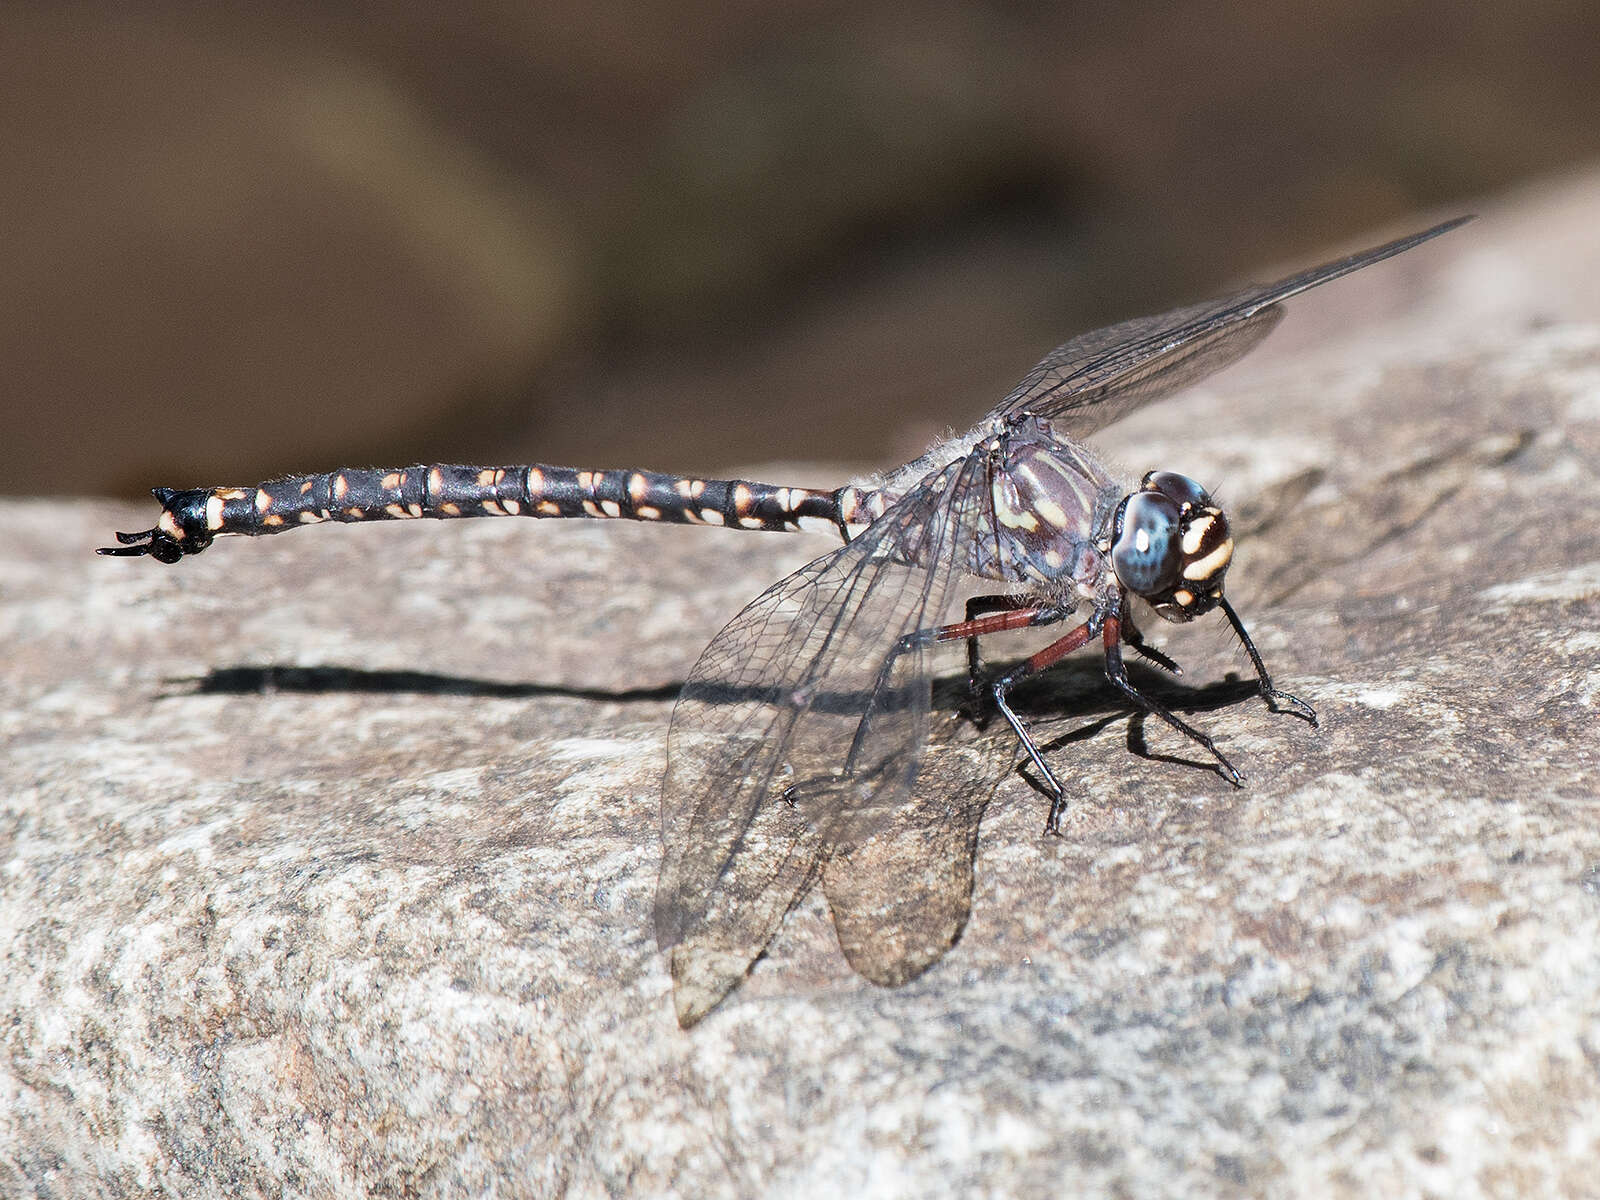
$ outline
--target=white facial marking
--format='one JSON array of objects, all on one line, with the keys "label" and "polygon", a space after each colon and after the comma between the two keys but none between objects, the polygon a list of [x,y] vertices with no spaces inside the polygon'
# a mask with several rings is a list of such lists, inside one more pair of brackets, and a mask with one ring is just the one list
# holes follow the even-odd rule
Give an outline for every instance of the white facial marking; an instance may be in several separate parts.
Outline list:
[{"label": "white facial marking", "polygon": [[1198,552],[1211,528],[1215,523],[1215,517],[1210,515],[1203,515],[1193,521],[1184,532],[1181,543],[1182,550],[1187,556]]},{"label": "white facial marking", "polygon": [[1233,543],[1231,539],[1227,539],[1210,554],[1189,564],[1183,571],[1183,577],[1193,581],[1202,581],[1212,577],[1229,564],[1233,550]]}]

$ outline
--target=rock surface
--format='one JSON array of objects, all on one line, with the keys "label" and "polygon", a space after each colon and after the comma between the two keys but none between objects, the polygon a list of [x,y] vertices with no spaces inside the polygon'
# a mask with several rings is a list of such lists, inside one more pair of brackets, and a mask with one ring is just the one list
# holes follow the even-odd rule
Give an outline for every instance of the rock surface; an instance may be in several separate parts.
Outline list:
[{"label": "rock surface", "polygon": [[1241,533],[1231,592],[1281,684],[1319,707],[1321,730],[1267,713],[1226,675],[1248,670],[1218,622],[1157,633],[1189,675],[1163,694],[1214,734],[1250,778],[1234,791],[1164,729],[1128,718],[1088,659],[1067,664],[1028,703],[1076,798],[1059,841],[1039,835],[1046,802],[1019,771],[1005,778],[980,830],[971,923],[950,955],[913,984],[883,991],[845,968],[819,897],[795,912],[748,983],[690,1034],[679,1031],[649,915],[658,859],[657,797],[671,697],[706,639],[748,599],[829,543],[688,529],[518,522],[337,528],[219,547],[176,568],[92,558],[111,530],[144,527],[154,506],[9,502],[0,511],[0,632],[8,649],[0,844],[0,1195],[575,1195],[1578,1195],[1595,1194],[1600,1120],[1600,329],[1503,312],[1487,326],[1460,261],[1518,251],[1488,219],[1437,246],[1438,286],[1414,296],[1415,318],[1143,413],[1098,440],[1137,470],[1156,463],[1217,483]]}]

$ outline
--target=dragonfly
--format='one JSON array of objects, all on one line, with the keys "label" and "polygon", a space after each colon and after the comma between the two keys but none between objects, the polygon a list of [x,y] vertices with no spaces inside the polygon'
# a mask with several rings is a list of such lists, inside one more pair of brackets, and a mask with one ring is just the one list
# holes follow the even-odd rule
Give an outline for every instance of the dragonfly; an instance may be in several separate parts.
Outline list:
[{"label": "dragonfly", "polygon": [[[712,639],[688,677],[672,714],[662,801],[663,856],[654,910],[655,936],[669,963],[678,1020],[687,1029],[725,1000],[762,956],[789,912],[821,881],[846,960],[866,979],[891,987],[921,975],[958,940],[969,913],[977,816],[995,781],[994,740],[931,736],[936,650],[965,648],[973,715],[1004,719],[1050,801],[1044,828],[1058,835],[1069,793],[1014,704],[1014,689],[1098,638],[1107,681],[1129,703],[1202,748],[1225,781],[1242,786],[1244,778],[1213,740],[1130,679],[1122,647],[1175,674],[1179,666],[1145,640],[1134,605],[1176,624],[1219,611],[1247,655],[1268,708],[1317,724],[1312,706],[1277,687],[1223,586],[1235,547],[1226,514],[1202,484],[1180,473],[1154,469],[1132,484],[1108,469],[1083,440],[1111,423],[1242,358],[1278,324],[1286,299],[1416,247],[1470,220],[1464,217],[1216,300],[1085,332],[1048,353],[972,430],[873,480],[829,490],[628,470],[429,464],[287,476],[244,487],[153,490],[162,510],[152,529],[124,534],[98,553],[175,563],[230,535],[268,535],[319,523],[513,516],[671,522],[746,530],[831,532],[843,543],[765,590]],[[982,662],[979,638],[1069,622],[1069,630],[1026,658],[991,673]]]}]

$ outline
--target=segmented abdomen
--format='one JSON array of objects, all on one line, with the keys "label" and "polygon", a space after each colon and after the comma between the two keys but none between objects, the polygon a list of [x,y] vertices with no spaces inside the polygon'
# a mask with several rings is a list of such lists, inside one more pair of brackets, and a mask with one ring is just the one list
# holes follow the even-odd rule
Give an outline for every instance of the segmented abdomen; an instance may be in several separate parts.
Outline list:
[{"label": "segmented abdomen", "polygon": [[248,487],[155,491],[164,509],[154,529],[138,535],[118,535],[124,544],[110,553],[152,555],[166,562],[201,551],[218,535],[257,536],[327,521],[350,523],[379,520],[499,516],[614,519],[708,525],[763,531],[821,531],[847,536],[848,527],[868,524],[882,513],[887,502],[882,493],[853,486],[829,491],[734,480],[704,479],[633,470],[585,470],[539,464],[501,468],[436,464],[389,469],[344,469],[321,474],[287,477]]}]

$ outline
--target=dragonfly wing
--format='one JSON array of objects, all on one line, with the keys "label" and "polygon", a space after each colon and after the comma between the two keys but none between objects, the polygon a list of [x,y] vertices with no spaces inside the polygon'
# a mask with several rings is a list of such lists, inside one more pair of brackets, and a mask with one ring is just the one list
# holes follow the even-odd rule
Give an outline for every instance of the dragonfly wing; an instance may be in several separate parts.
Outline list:
[{"label": "dragonfly wing", "polygon": [[925,646],[905,636],[942,623],[961,575],[956,551],[990,504],[985,457],[975,454],[952,463],[914,487],[846,547],[813,562],[759,596],[713,639],[694,669],[672,718],[663,801],[664,856],[654,912],[658,942],[670,960],[680,1024],[692,1025],[738,984],[835,852],[857,846],[889,823],[913,795],[926,739],[931,692]]},{"label": "dragonfly wing", "polygon": [[1051,421],[1057,430],[1075,437],[1087,436],[1152,401],[1194,383],[1243,357],[1270,332],[1282,315],[1280,303],[1300,293],[1403,252],[1469,221],[1465,216],[1389,243],[1297,273],[1273,284],[1251,286],[1220,299],[1122,323],[1088,333],[1063,344],[1040,361],[997,408],[996,416],[1030,412]]},{"label": "dragonfly wing", "polygon": [[842,950],[852,967],[871,982],[888,987],[901,986],[937,963],[959,938],[970,912],[978,829],[996,786],[1014,764],[1014,744],[953,715],[930,737],[913,791],[899,811],[891,815],[874,836],[842,840],[824,860],[822,884]]}]

